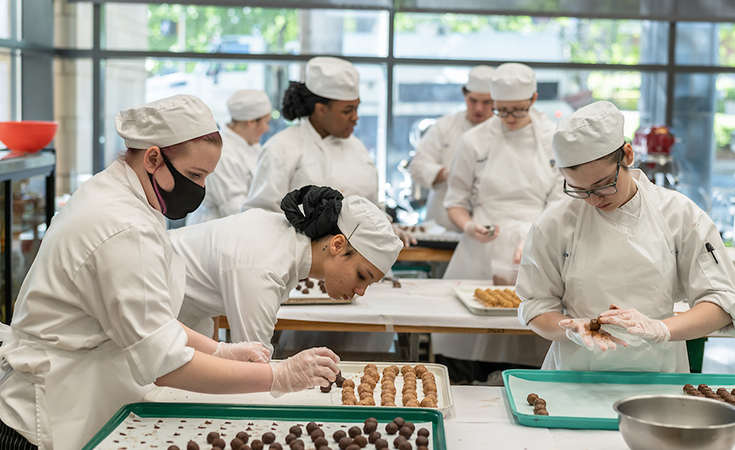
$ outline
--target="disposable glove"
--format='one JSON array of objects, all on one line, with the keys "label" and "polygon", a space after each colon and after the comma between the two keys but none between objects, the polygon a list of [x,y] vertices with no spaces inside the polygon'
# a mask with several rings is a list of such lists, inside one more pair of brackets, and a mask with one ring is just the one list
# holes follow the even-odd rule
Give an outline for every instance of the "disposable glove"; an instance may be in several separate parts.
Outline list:
[{"label": "disposable glove", "polygon": [[483,226],[478,224],[470,219],[464,226],[463,230],[465,234],[469,236],[482,243],[486,243],[491,241],[495,239],[499,232],[499,227],[496,227],[495,233],[492,235],[487,234],[488,230]]},{"label": "disposable glove", "polygon": [[286,393],[309,389],[316,386],[325,387],[335,380],[340,370],[337,365],[340,360],[336,354],[327,348],[322,347],[305,350],[281,362],[271,362],[273,377],[270,395],[277,398]]},{"label": "disposable glove", "polygon": [[268,363],[270,359],[270,351],[259,342],[248,342],[230,343],[218,342],[216,349],[213,356],[225,359],[261,363]]},{"label": "disposable glove", "polygon": [[671,336],[670,332],[666,325],[660,320],[652,319],[635,309],[612,309],[600,313],[600,323],[612,325],[625,328],[630,335],[640,337],[649,343],[664,344],[670,340]]},{"label": "disposable glove", "polygon": [[403,229],[397,224],[392,224],[393,229],[395,235],[399,237],[404,244],[404,248],[410,247],[411,244],[416,245],[417,242],[413,234],[408,231]]},{"label": "disposable glove", "polygon": [[619,344],[626,348],[628,344],[624,341],[615,337],[601,329],[595,332],[589,330],[590,319],[584,318],[576,318],[574,319],[567,319],[559,321],[559,326],[566,330],[566,335],[569,340],[591,351],[596,347],[602,351],[615,350]]}]

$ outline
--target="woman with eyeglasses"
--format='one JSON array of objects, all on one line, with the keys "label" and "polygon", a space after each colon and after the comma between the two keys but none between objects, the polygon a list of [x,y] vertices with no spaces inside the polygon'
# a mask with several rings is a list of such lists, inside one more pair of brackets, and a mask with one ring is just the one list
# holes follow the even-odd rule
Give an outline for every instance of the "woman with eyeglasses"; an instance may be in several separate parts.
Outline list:
[{"label": "woman with eyeglasses", "polygon": [[[598,102],[581,109],[560,122],[552,138],[557,161],[565,181],[564,190],[568,197],[545,212],[534,224],[526,240],[516,291],[522,301],[518,314],[521,322],[553,343],[542,368],[555,370],[677,372],[689,372],[685,341],[701,337],[721,328],[732,330],[732,315],[735,311],[735,270],[714,223],[694,202],[678,192],[653,185],[641,171],[628,169],[634,162],[634,151],[624,138],[622,113],[610,102]],[[673,315],[674,301],[687,299],[691,308],[683,314]],[[591,319],[597,319],[602,328],[598,331],[591,330]]]},{"label": "woman with eyeglasses", "polygon": [[[443,278],[493,280],[495,284],[513,284],[514,280],[501,280],[493,270],[493,265],[518,263],[526,234],[534,220],[554,201],[562,197],[562,178],[556,169],[551,143],[553,125],[546,115],[532,108],[538,98],[535,72],[524,64],[511,63],[500,65],[491,76],[490,87],[495,116],[467,131],[460,141],[450,172],[444,205],[450,218],[464,232]],[[454,374],[456,382],[477,380],[485,381],[489,373],[512,367],[540,367],[549,343],[536,336],[480,336],[443,334],[431,336],[435,352]]]}]

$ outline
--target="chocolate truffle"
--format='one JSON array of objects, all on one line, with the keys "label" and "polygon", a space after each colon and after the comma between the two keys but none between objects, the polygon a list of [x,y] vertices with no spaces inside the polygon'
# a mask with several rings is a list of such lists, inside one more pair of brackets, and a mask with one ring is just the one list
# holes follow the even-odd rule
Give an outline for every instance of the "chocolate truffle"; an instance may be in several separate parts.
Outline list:
[{"label": "chocolate truffle", "polygon": [[290,444],[290,442],[298,438],[295,434],[291,433],[290,433],[286,436],[285,440],[287,444]]},{"label": "chocolate truffle", "polygon": [[426,446],[417,446],[417,449],[415,450],[428,450],[428,447]]},{"label": "chocolate truffle", "polygon": [[263,443],[266,444],[270,444],[274,442],[276,438],[274,433],[270,432],[267,432],[263,434],[262,439]]},{"label": "chocolate truffle", "polygon": [[347,450],[360,450],[360,449],[359,445],[352,443],[354,444],[349,445],[346,449]]},{"label": "chocolate truffle", "polygon": [[400,417],[396,417],[395,419],[394,417],[393,423],[395,423],[399,428],[403,426],[405,422],[405,420],[404,419]]},{"label": "chocolate truffle", "polygon": [[406,421],[403,425],[404,427],[408,427],[412,432],[415,431],[415,426],[412,422],[408,421]]},{"label": "chocolate truffle", "polygon": [[394,439],[393,444],[395,448],[398,448],[400,444],[401,443],[407,441],[407,439],[403,436],[398,436],[398,437]]},{"label": "chocolate truffle", "polygon": [[412,450],[412,446],[410,442],[406,441],[402,442],[401,442],[398,447],[399,450]]},{"label": "chocolate truffle", "polygon": [[318,450],[331,450],[331,448],[327,446],[322,446],[317,449]]},{"label": "chocolate truffle", "polygon": [[332,387],[332,383],[331,382],[326,386],[320,386],[320,389],[322,393],[328,393],[331,391]]},{"label": "chocolate truffle", "polygon": [[533,393],[532,393],[527,396],[527,401],[529,405],[533,406],[535,400],[539,398],[537,394]]},{"label": "chocolate truffle", "polygon": [[353,442],[352,438],[346,436],[341,438],[338,444],[338,445],[342,450],[346,449],[349,445],[353,444]]},{"label": "chocolate truffle", "polygon": [[546,406],[546,401],[544,399],[540,398],[539,398],[534,402],[534,406],[541,405]]},{"label": "chocolate truffle", "polygon": [[189,441],[187,444],[187,450],[199,450],[199,446],[196,442],[192,441]]},{"label": "chocolate truffle", "polygon": [[213,447],[218,447],[222,449],[226,448],[226,444],[224,440],[220,438],[216,438],[212,443]]},{"label": "chocolate truffle", "polygon": [[250,443],[252,450],[261,450],[264,448],[264,444],[261,440],[255,439]]},{"label": "chocolate truffle", "polygon": [[248,441],[249,439],[249,434],[243,431],[242,431],[237,433],[236,438],[240,439],[245,445]]},{"label": "chocolate truffle", "polygon": [[395,422],[391,422],[386,425],[385,429],[387,434],[389,435],[393,435],[397,433],[399,428],[397,424]]},{"label": "chocolate truffle", "polygon": [[302,430],[300,426],[299,425],[295,425],[291,427],[290,426],[289,432],[297,437],[300,437],[302,434]]},{"label": "chocolate truffle", "polygon": [[419,446],[428,446],[429,441],[428,438],[429,437],[422,436],[418,436],[415,441],[416,445]]},{"label": "chocolate truffle", "polygon": [[308,434],[311,434],[314,430],[318,428],[318,425],[314,422],[309,422],[306,426],[306,430]]},{"label": "chocolate truffle", "polygon": [[317,428],[310,433],[310,436],[312,440],[312,442],[316,441],[316,439],[320,437],[324,437],[325,435],[324,431],[320,428]]},{"label": "chocolate truffle", "polygon": [[322,437],[318,437],[315,441],[314,439],[314,444],[315,448],[318,448],[322,446],[328,446],[329,443],[326,438]]},{"label": "chocolate truffle", "polygon": [[590,331],[599,331],[601,327],[601,325],[598,320],[599,319],[591,319],[589,327],[590,329]]},{"label": "chocolate truffle", "polygon": [[230,446],[233,449],[239,450],[239,448],[243,445],[243,441],[237,438],[235,438],[231,441]]},{"label": "chocolate truffle", "polygon": [[346,379],[342,376],[341,371],[337,374],[335,381],[335,385],[336,384],[338,388],[342,388],[345,380]]},{"label": "chocolate truffle", "polygon": [[169,446],[167,450],[180,450],[178,446],[174,445],[170,445],[172,446]]},{"label": "chocolate truffle", "polygon": [[368,443],[368,441],[366,437],[362,435],[359,435],[354,437],[354,443],[358,445],[362,448],[366,447]]},{"label": "chocolate truffle", "polygon": [[354,390],[355,385],[354,381],[349,379],[345,379],[342,384],[342,387],[345,388],[353,388]]},{"label": "chocolate truffle", "polygon": [[215,441],[214,440],[219,438],[220,436],[218,432],[212,431],[207,436],[207,443],[211,444]]},{"label": "chocolate truffle", "polygon": [[374,444],[375,444],[376,441],[381,438],[381,433],[377,431],[374,431],[369,434],[368,439],[369,443]]},{"label": "chocolate truffle", "polygon": [[378,422],[376,418],[372,417],[368,417],[364,422],[366,424],[371,422],[376,424],[376,426]]},{"label": "chocolate truffle", "polygon": [[695,388],[691,384],[687,383],[688,384],[685,384],[683,388],[685,391],[688,390]]},{"label": "chocolate truffle", "polygon": [[283,450],[282,445],[279,443],[275,442],[271,444],[270,443],[269,450]]},{"label": "chocolate truffle", "polygon": [[389,444],[388,443],[385,439],[379,439],[375,442],[375,446],[376,450],[381,450],[387,448],[388,448]]},{"label": "chocolate truffle", "polygon": [[404,426],[399,430],[399,434],[407,439],[410,438],[413,432],[412,431],[409,427]]},{"label": "chocolate truffle", "polygon": [[289,445],[292,448],[290,449],[301,448],[303,449],[305,446],[305,444],[303,440],[299,439],[295,439],[290,442]]},{"label": "chocolate truffle", "polygon": [[361,431],[359,427],[355,426],[352,426],[348,431],[349,436],[352,438],[353,438],[356,436],[361,435]]},{"label": "chocolate truffle", "polygon": [[425,428],[422,428],[417,431],[417,435],[420,436],[428,437],[430,434],[429,430]]},{"label": "chocolate truffle", "polygon": [[346,432],[342,430],[338,430],[333,434],[333,438],[335,442],[339,442],[340,440],[341,439],[346,436]]},{"label": "chocolate truffle", "polygon": [[377,429],[377,422],[366,422],[364,426],[363,427],[363,431],[365,434],[369,434],[373,432]]}]

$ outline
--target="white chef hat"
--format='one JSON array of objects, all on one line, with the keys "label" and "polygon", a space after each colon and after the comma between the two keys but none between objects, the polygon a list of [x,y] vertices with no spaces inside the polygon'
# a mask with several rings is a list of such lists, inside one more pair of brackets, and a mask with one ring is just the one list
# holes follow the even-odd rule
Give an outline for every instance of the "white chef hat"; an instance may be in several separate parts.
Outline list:
[{"label": "white chef hat", "polygon": [[351,101],[359,99],[359,74],[352,63],[338,58],[330,57],[315,57],[308,61],[306,69],[306,79],[305,84],[307,89],[315,94],[333,100]]},{"label": "white chef hat", "polygon": [[490,79],[495,70],[491,67],[486,65],[480,65],[471,69],[469,73],[469,78],[465,87],[467,91],[484,94],[490,94]]},{"label": "white chef hat", "polygon": [[382,272],[386,274],[395,262],[403,246],[402,241],[396,236],[386,215],[374,204],[362,197],[355,195],[342,199],[342,207],[336,224],[354,248],[358,252]]},{"label": "white chef hat", "polygon": [[245,121],[259,119],[271,113],[272,107],[269,97],[265,92],[258,90],[239,90],[230,97],[227,103],[228,110],[233,120],[240,121]]},{"label": "white chef hat", "polygon": [[508,63],[500,65],[496,68],[491,77],[490,86],[490,92],[493,100],[506,101],[514,101],[530,99],[537,90],[537,83],[535,73],[529,66],[518,63]]},{"label": "white chef hat", "polygon": [[115,119],[117,133],[123,138],[127,148],[146,149],[152,146],[166,147],[219,131],[217,125],[209,108],[197,97],[190,95],[176,95],[174,96],[124,110],[119,112]]},{"label": "white chef hat", "polygon": [[557,126],[553,135],[552,144],[558,167],[570,167],[596,160],[605,156],[616,150],[625,143],[624,130],[624,118],[622,114],[612,103],[605,101],[598,101],[576,111],[562,120]]}]

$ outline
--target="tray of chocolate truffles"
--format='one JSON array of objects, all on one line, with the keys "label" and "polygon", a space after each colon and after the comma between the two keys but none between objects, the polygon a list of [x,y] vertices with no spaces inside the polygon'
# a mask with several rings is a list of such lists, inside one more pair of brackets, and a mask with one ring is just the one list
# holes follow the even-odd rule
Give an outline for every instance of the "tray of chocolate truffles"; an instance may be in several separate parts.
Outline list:
[{"label": "tray of chocolate truffles", "polygon": [[328,304],[350,304],[354,302],[355,296],[347,300],[343,299],[334,299],[329,297],[323,280],[319,280],[311,278],[299,280],[298,285],[290,292],[289,299],[282,305]]},{"label": "tray of chocolate truffles", "polygon": [[398,408],[417,408],[434,409],[442,412],[445,417],[451,416],[453,411],[453,402],[447,367],[439,364],[421,364],[413,365],[402,363],[375,362],[371,363],[357,362],[342,362],[338,364],[341,372],[333,386],[322,388],[322,392],[330,394],[332,405],[353,406],[376,406]]},{"label": "tray of chocolate truffles", "polygon": [[189,450],[377,450],[393,448],[400,450],[446,450],[442,416],[438,411],[413,409],[400,411],[378,408],[354,408],[350,410],[334,407],[260,406],[162,403],[134,403],[121,408],[82,450],[152,449]]},{"label": "tray of chocolate truffles", "polygon": [[612,405],[618,400],[639,395],[690,395],[709,398],[735,405],[735,375],[722,374],[625,372],[553,371],[516,369],[503,371],[503,379],[509,404],[513,413],[522,425],[537,427],[618,430],[618,417]]},{"label": "tray of chocolate truffles", "polygon": [[517,315],[517,309],[520,304],[520,300],[515,293],[515,286],[489,286],[467,285],[461,284],[454,287],[455,297],[472,313],[478,315],[503,316],[513,316]]}]

